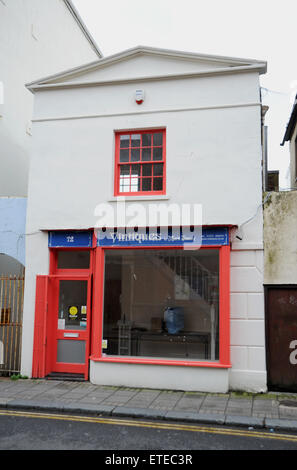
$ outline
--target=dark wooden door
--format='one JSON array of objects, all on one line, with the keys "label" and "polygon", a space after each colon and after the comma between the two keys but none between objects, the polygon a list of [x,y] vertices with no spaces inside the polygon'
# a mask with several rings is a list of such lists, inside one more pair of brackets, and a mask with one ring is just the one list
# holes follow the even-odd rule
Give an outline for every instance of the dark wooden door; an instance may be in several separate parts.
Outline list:
[{"label": "dark wooden door", "polygon": [[266,288],[266,339],[268,386],[269,390],[275,390],[293,392],[297,392],[297,286],[272,286]]}]

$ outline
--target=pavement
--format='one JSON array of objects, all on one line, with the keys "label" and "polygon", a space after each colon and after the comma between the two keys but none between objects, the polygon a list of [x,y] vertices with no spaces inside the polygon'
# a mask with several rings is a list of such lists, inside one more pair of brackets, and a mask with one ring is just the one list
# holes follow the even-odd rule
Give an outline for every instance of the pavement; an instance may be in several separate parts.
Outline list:
[{"label": "pavement", "polygon": [[17,410],[26,410],[72,414],[79,414],[128,418],[140,418],[202,424],[237,426],[242,426],[250,429],[257,428],[265,428],[272,432],[280,430],[284,431],[297,432],[297,394],[281,393],[254,394],[245,392],[231,392],[226,394],[133,388],[96,385],[86,382],[65,381],[40,379],[23,379],[13,380],[9,378],[0,377],[0,409]]}]

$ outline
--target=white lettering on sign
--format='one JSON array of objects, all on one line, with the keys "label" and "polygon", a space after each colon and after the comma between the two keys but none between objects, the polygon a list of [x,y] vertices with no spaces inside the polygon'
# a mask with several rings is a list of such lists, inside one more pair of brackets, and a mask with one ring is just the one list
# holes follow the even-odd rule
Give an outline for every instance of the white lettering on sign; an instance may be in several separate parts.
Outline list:
[{"label": "white lettering on sign", "polygon": [[74,241],[74,236],[67,236],[67,242],[69,243],[73,243]]},{"label": "white lettering on sign", "polygon": [[297,340],[294,340],[290,342],[289,348],[294,350],[291,352],[289,358],[290,364],[295,365],[297,364],[297,349],[296,349],[293,348],[297,348]]}]

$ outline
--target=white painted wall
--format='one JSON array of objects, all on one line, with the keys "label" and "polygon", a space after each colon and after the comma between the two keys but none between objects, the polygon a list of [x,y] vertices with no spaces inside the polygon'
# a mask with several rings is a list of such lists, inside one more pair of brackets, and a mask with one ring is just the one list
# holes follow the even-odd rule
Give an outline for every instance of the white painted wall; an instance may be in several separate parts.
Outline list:
[{"label": "white painted wall", "polygon": [[297,188],[297,179],[296,181],[297,174],[296,170],[297,152],[297,123],[294,130],[292,134],[291,140],[289,141],[290,157],[290,180],[291,182],[290,189]]},{"label": "white painted wall", "polygon": [[230,309],[230,317],[231,325],[230,332],[231,358],[232,368],[230,371],[230,388],[237,390],[245,390],[253,392],[266,391],[266,372],[265,339],[264,297],[263,286],[263,250],[231,250]]},{"label": "white painted wall", "polygon": [[33,107],[33,96],[25,87],[26,83],[43,76],[72,67],[78,66],[98,59],[97,55],[85,37],[74,19],[62,0],[2,0],[0,4],[0,81],[2,90],[3,102],[0,106],[0,152],[1,156],[0,179],[0,196],[27,196],[27,190],[30,146],[31,142],[31,122]]},{"label": "white painted wall", "polygon": [[217,369],[200,367],[185,367],[171,366],[169,367],[157,365],[124,364],[112,363],[110,364],[91,361],[90,368],[90,382],[100,385],[108,384],[116,386],[127,386],[139,388],[152,388],[174,390],[182,390],[221,393],[226,393],[229,388],[228,376],[229,372],[228,369]]},{"label": "white painted wall", "polygon": [[[99,202],[113,202],[114,154],[114,134],[116,130],[158,127],[166,127],[167,143],[167,199],[159,198],[159,203],[202,203],[204,224],[238,225],[240,238],[232,240],[231,273],[231,357],[233,366],[230,372],[195,368],[182,371],[184,389],[224,391],[229,388],[258,391],[266,389],[263,284],[262,258],[263,254],[262,229],[261,126],[258,74],[255,72],[199,78],[102,85],[95,87],[42,91],[37,93],[33,128],[34,138],[28,207],[28,229],[37,235],[28,241],[27,281],[25,294],[23,364],[23,373],[31,374],[35,287],[35,275],[48,272],[48,253],[44,234],[37,234],[38,230],[90,228],[95,225],[94,209]],[[91,380],[98,384],[105,380],[118,385],[131,385],[131,376],[145,377],[149,367],[121,365],[121,374],[114,364],[91,363]],[[174,368],[163,366],[150,375],[150,387],[172,385]],[[140,107],[133,101],[136,88],[145,89],[145,103]],[[36,243],[39,239],[43,247],[42,257],[36,257]],[[146,206],[150,200],[135,197]]]},{"label": "white painted wall", "polygon": [[[96,219],[93,214],[95,206],[112,198],[114,189],[114,130],[156,127],[166,127],[167,143],[167,193],[170,203],[192,202],[203,203],[204,224],[240,224],[254,215],[261,201],[261,170],[260,115],[257,74],[240,75],[147,83],[140,85],[145,91],[145,104],[140,107],[133,101],[137,85],[131,84],[39,92],[35,96],[36,102],[33,128],[34,136],[33,161],[31,173],[29,215],[30,230],[38,228],[80,228],[94,225]],[[39,207],[40,201],[36,194],[42,194],[42,212]],[[256,235],[262,241],[262,233]]]}]

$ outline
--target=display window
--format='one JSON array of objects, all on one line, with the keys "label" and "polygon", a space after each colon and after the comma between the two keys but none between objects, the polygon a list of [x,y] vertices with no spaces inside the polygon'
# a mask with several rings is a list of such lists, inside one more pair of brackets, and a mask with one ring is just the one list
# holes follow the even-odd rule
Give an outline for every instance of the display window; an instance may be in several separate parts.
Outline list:
[{"label": "display window", "polygon": [[230,245],[205,247],[195,250],[185,250],[181,247],[145,247],[107,248],[97,247],[94,293],[93,332],[93,351],[91,359],[95,361],[132,363],[218,367],[230,367],[230,330],[229,305]]},{"label": "display window", "polygon": [[219,249],[201,250],[124,250],[105,250],[105,270],[103,318],[103,352],[109,356],[118,356],[168,358],[191,360],[219,360]]}]

